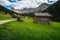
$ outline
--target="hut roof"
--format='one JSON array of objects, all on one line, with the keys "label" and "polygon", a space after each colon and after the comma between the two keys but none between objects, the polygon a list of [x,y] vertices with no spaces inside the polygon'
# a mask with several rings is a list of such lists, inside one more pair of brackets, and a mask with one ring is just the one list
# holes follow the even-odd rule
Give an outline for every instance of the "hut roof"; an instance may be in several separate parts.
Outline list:
[{"label": "hut roof", "polygon": [[35,16],[48,16],[50,17],[53,16],[47,13],[34,13]]}]

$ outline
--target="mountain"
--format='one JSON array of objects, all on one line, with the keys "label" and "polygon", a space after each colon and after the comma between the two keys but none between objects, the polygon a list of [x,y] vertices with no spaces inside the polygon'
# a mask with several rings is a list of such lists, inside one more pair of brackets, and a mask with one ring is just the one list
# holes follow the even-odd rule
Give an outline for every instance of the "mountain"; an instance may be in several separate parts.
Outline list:
[{"label": "mountain", "polygon": [[59,21],[60,23],[60,0],[58,1],[47,8],[46,11],[52,15],[53,17],[53,21]]},{"label": "mountain", "polygon": [[36,11],[35,10],[35,8],[27,8],[23,11],[20,12],[24,13],[28,13]]},{"label": "mountain", "polygon": [[42,3],[39,7],[35,8],[28,8],[24,9],[25,10],[20,12],[25,13],[36,12],[40,12],[46,9],[50,6],[50,4],[44,3]]},{"label": "mountain", "polygon": [[9,13],[13,18],[13,14],[14,16],[19,14],[17,14],[17,13],[4,7],[5,6],[0,5],[0,12],[4,12],[5,14]]},{"label": "mountain", "polygon": [[17,13],[4,7],[5,6],[0,5],[0,13],[1,11],[5,13],[14,14],[14,13],[17,14]]},{"label": "mountain", "polygon": [[40,11],[46,10],[51,4],[44,3],[37,8],[40,8]]},{"label": "mountain", "polygon": [[18,9],[11,8],[11,10],[17,13],[21,13],[22,12]]}]

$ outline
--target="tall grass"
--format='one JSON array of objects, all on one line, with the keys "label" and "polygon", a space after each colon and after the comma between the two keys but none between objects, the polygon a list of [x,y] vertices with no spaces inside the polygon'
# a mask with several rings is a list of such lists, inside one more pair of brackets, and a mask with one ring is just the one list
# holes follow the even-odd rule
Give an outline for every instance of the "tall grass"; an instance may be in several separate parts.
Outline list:
[{"label": "tall grass", "polygon": [[52,22],[51,25],[50,25],[36,24],[32,22],[34,21],[30,18],[31,19],[25,18],[23,22],[15,21],[10,22],[5,24],[0,25],[0,40],[60,40],[60,24],[59,26],[60,23],[56,22]]},{"label": "tall grass", "polygon": [[12,17],[8,14],[0,14],[0,20],[4,20],[9,19]]}]

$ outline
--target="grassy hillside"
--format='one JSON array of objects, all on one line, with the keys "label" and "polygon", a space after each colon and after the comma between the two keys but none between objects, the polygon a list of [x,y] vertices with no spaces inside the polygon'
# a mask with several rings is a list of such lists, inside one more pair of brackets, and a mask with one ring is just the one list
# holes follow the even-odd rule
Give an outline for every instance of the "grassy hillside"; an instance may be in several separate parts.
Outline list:
[{"label": "grassy hillside", "polygon": [[12,18],[11,17],[11,16],[7,14],[0,14],[0,20],[4,20]]},{"label": "grassy hillside", "polygon": [[32,22],[34,20],[25,18],[24,21],[25,22],[21,22],[15,21],[4,24],[0,25],[0,40],[60,40],[60,23],[56,22],[52,22],[50,25],[36,24]]}]

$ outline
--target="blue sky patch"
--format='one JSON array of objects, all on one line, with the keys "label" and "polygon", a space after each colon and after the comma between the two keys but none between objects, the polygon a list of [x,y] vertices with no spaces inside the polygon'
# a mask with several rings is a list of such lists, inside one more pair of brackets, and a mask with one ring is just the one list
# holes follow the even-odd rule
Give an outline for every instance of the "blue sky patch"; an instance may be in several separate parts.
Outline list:
[{"label": "blue sky patch", "polygon": [[7,0],[10,2],[16,2],[16,0]]},{"label": "blue sky patch", "polygon": [[49,3],[51,3],[55,1],[56,0],[48,0]]}]

